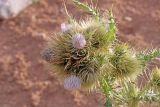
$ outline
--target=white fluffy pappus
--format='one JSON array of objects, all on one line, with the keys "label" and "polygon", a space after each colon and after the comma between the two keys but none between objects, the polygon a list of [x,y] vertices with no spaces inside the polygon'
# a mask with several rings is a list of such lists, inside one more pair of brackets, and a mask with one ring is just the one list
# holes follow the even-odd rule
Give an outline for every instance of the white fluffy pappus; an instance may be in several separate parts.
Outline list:
[{"label": "white fluffy pappus", "polygon": [[72,39],[73,48],[74,47],[78,49],[81,49],[85,47],[86,43],[86,42],[85,38],[82,34],[78,33],[74,35]]}]

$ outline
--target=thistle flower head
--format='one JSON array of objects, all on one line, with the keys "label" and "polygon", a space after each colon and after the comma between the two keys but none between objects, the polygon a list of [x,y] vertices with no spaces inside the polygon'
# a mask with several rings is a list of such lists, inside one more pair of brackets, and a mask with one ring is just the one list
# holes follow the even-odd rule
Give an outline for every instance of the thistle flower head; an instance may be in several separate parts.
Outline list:
[{"label": "thistle flower head", "polygon": [[110,61],[113,67],[113,70],[111,71],[111,75],[115,76],[116,78],[120,78],[122,79],[127,77],[131,77],[135,78],[138,74],[140,74],[142,70],[141,71],[142,66],[141,68],[141,63],[134,55],[131,51],[130,48],[129,50],[126,44],[118,44],[115,48],[113,54],[110,59]]},{"label": "thistle flower head", "polygon": [[70,90],[74,90],[79,89],[81,85],[81,81],[80,78],[74,75],[72,75],[70,76],[66,78],[65,77],[64,84],[64,88]]},{"label": "thistle flower head", "polygon": [[82,34],[78,33],[74,35],[72,39],[72,43],[73,47],[74,47],[78,49],[80,49],[84,48],[85,44],[86,46],[86,41],[84,36]]},{"label": "thistle flower head", "polygon": [[47,62],[51,62],[53,59],[54,54],[52,49],[51,48],[47,48],[43,50],[41,54],[43,59],[47,61]]},{"label": "thistle flower head", "polygon": [[61,25],[61,31],[64,32],[69,31],[67,30],[71,29],[72,25],[71,27],[71,24],[63,23]]}]

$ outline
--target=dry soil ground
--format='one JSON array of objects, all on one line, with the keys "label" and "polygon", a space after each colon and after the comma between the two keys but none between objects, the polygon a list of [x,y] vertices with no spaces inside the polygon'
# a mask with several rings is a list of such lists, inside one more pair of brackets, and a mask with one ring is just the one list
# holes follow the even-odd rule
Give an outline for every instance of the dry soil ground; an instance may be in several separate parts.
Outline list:
[{"label": "dry soil ground", "polygon": [[[84,92],[71,92],[64,89],[62,85],[58,82],[57,77],[49,74],[45,66],[45,62],[41,59],[40,53],[44,46],[45,42],[45,38],[49,34],[60,30],[60,23],[65,22],[65,16],[64,9],[62,4],[63,0],[41,0],[40,2],[31,6],[24,11],[17,17],[13,19],[6,21],[0,21],[0,107],[101,107],[101,100],[97,97],[100,95],[94,93],[88,94]],[[137,48],[141,48],[160,47],[160,0],[99,0],[98,7],[103,11],[112,7],[113,6],[114,14],[118,25],[119,31],[118,35],[121,40],[131,43],[131,45]],[[76,9],[70,1],[67,1],[67,5],[69,12],[74,14],[78,18],[82,12],[76,12],[75,9]]]}]

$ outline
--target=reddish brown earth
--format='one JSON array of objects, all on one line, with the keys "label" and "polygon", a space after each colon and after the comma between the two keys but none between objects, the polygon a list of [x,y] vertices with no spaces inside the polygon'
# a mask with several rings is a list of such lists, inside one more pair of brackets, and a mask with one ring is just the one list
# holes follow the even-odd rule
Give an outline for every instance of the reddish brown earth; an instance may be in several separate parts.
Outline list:
[{"label": "reddish brown earth", "polygon": [[[60,30],[60,23],[65,22],[65,16],[64,9],[62,4],[62,0],[41,0],[40,2],[31,6],[24,11],[17,17],[13,19],[6,21],[0,21],[0,107],[101,107],[102,103],[101,99],[98,98],[99,95],[95,93],[88,94],[84,92],[71,92],[64,89],[62,84],[58,82],[57,77],[49,74],[45,66],[45,62],[41,59],[40,53],[43,48],[45,43],[45,39],[50,33],[55,32]],[[119,31],[118,35],[121,40],[131,43],[131,45],[138,49],[143,48],[143,49],[147,48],[156,47],[160,48],[160,0],[99,0],[98,7],[103,11],[112,7],[113,6],[114,14],[118,25]],[[80,17],[80,12],[75,11],[75,8],[72,3],[69,1],[66,3],[70,13],[73,13],[76,17]]]}]

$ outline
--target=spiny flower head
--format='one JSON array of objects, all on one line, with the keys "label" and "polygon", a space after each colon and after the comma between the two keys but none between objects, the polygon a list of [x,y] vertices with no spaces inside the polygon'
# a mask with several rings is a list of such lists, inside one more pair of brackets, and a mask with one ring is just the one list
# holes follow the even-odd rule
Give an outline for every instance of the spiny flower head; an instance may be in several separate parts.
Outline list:
[{"label": "spiny flower head", "polygon": [[116,77],[117,78],[124,79],[122,78],[132,77],[134,78],[135,77],[139,74],[140,74],[142,70],[141,63],[135,56],[133,52],[130,50],[126,44],[117,44],[115,47],[111,56],[109,59],[113,67],[113,68],[110,73],[112,75]]},{"label": "spiny flower head", "polygon": [[72,37],[72,41],[73,47],[78,48],[76,49],[81,49],[85,47],[86,43],[86,42],[85,38],[82,34],[78,33],[76,34]]},{"label": "spiny flower head", "polygon": [[69,77],[65,78],[64,83],[64,88],[70,90],[74,90],[79,89],[81,85],[81,81],[80,78],[74,75],[70,75]]},{"label": "spiny flower head", "polygon": [[81,81],[81,88],[92,88],[105,73],[107,68],[109,64],[108,63],[110,62],[105,63],[107,58],[108,52],[109,52],[108,48],[112,42],[109,38],[110,38],[110,34],[108,35],[107,33],[109,29],[106,29],[106,22],[100,21],[90,18],[85,20],[79,22],[79,23],[74,21],[70,23],[69,22],[69,26],[73,26],[68,28],[66,24],[62,24],[61,26],[62,32],[58,33],[54,36],[49,39],[47,48],[48,47],[52,50],[44,50],[44,56],[47,61],[50,64],[57,75],[60,75],[65,77],[71,75],[76,75]]}]

